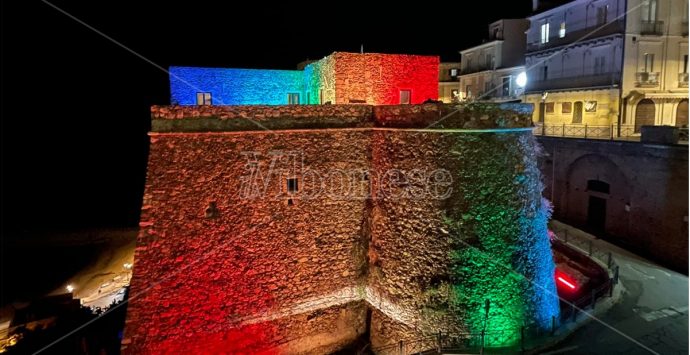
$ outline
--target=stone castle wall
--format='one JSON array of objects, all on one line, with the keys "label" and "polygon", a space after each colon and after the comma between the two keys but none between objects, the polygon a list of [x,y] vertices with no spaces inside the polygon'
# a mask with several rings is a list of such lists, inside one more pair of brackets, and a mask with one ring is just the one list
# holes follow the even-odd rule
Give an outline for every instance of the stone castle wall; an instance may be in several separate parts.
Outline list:
[{"label": "stone castle wall", "polygon": [[[503,319],[506,309],[519,322],[537,322],[558,313],[551,308],[554,299],[525,282],[499,283],[494,275],[527,274],[554,291],[552,259],[540,253],[548,242],[541,214],[539,175],[532,160],[535,151],[529,110],[519,106],[456,108],[440,105],[370,107],[332,105],[307,107],[154,107],[149,164],[123,348],[125,353],[161,353],[185,350],[204,353],[223,351],[321,354],[340,349],[368,331],[374,347],[442,330],[477,331],[476,313],[482,312],[486,297],[495,301],[492,319]],[[237,122],[248,116],[270,126],[273,121],[298,125],[303,129],[252,132]],[[502,267],[487,263],[478,270],[462,260],[472,260],[476,247],[499,256]],[[497,236],[488,232],[487,224],[508,230]],[[288,179],[298,179],[298,193],[290,193]],[[440,130],[425,128],[444,117]],[[491,194],[506,195],[494,204],[487,199]],[[496,169],[496,174],[476,175],[487,168]],[[256,176],[268,179],[266,183],[251,183]],[[516,288],[510,292],[494,292],[508,286]],[[318,117],[330,122],[324,128]]]}]

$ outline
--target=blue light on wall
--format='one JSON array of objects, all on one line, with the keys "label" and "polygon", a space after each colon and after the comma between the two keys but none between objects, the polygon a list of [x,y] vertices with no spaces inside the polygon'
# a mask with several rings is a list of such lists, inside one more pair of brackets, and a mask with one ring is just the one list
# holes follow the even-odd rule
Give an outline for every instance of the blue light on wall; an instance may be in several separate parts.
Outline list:
[{"label": "blue light on wall", "polygon": [[207,68],[193,67],[170,67],[171,104],[184,105],[197,105],[197,92],[210,92],[213,105],[288,105],[288,94],[299,94],[299,103],[306,103],[304,92],[304,72],[296,70],[270,70],[248,69]]}]

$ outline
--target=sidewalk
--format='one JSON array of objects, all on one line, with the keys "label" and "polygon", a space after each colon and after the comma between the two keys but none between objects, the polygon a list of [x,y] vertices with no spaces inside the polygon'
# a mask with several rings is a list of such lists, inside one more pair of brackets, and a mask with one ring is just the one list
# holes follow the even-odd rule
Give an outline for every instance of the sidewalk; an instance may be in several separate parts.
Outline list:
[{"label": "sidewalk", "polygon": [[554,220],[551,224],[551,229],[558,231],[566,231],[574,244],[588,247],[590,240],[594,249],[611,253],[619,268],[619,276],[625,288],[621,300],[608,311],[600,316],[599,321],[592,321],[583,326],[562,342],[545,352],[564,354],[688,354],[688,277],[663,267],[578,229]]}]

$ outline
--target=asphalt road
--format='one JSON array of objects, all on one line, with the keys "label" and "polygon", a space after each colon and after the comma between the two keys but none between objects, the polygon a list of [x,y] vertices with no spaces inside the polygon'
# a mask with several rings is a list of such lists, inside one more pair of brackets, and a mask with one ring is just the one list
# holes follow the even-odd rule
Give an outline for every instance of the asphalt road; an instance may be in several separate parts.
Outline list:
[{"label": "asphalt road", "polygon": [[[688,354],[688,277],[662,267],[603,241],[596,240],[597,247],[612,251],[615,259],[620,267],[619,276],[625,289],[621,301],[616,304],[606,313],[598,317],[600,321],[593,320],[583,326],[558,345],[544,352],[546,354]],[[575,229],[572,233],[584,233]]]}]

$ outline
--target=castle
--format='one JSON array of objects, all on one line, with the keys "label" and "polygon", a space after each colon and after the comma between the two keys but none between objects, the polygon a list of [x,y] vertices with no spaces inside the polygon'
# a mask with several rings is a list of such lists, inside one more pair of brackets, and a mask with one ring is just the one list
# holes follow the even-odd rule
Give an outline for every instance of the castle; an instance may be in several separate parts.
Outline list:
[{"label": "castle", "polygon": [[[458,107],[440,104],[408,105],[330,105],[224,106],[153,106],[151,148],[123,345],[123,353],[299,353],[324,354],[339,350],[365,336],[377,353],[398,352],[386,345],[441,332],[495,334],[484,340],[487,346],[515,345],[523,324],[549,329],[559,311],[554,280],[554,266],[546,229],[548,211],[541,198],[542,187],[536,157],[539,153],[532,135],[531,107],[520,105],[474,105]],[[336,78],[334,103],[340,102]]]}]

